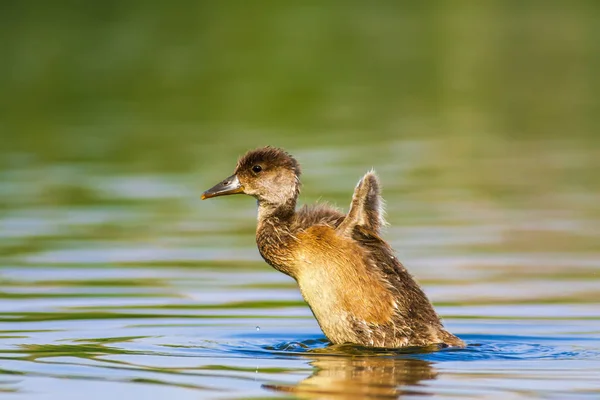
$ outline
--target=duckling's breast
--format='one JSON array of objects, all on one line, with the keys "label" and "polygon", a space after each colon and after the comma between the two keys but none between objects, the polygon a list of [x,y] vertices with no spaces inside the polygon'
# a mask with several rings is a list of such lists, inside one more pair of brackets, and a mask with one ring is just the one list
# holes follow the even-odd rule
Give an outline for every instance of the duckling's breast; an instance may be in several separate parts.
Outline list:
[{"label": "duckling's breast", "polygon": [[393,295],[382,276],[369,263],[369,257],[362,248],[350,240],[336,234],[334,230],[325,226],[314,226],[298,236],[299,244],[296,257],[297,280],[302,294],[327,337],[334,343],[342,343],[349,342],[362,343],[360,326],[369,326],[384,325],[390,323],[393,317],[395,304]]}]

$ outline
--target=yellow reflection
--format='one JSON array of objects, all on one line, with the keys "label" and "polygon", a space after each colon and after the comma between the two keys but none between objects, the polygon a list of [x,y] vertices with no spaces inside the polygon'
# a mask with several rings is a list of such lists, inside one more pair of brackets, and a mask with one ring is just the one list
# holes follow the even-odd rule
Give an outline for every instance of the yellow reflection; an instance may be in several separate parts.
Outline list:
[{"label": "yellow reflection", "polygon": [[385,397],[396,398],[403,395],[429,395],[421,389],[415,390],[414,386],[425,380],[434,380],[438,374],[429,362],[417,359],[406,359],[375,357],[321,357],[310,363],[315,369],[312,375],[295,385],[264,385],[265,388],[276,391],[292,393],[303,398],[334,399],[353,399],[365,397]]}]

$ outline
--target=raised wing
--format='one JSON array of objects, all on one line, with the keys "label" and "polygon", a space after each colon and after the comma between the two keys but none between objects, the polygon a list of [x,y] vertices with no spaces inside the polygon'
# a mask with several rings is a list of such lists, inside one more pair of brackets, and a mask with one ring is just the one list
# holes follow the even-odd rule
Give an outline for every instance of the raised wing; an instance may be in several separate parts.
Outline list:
[{"label": "raised wing", "polygon": [[354,192],[349,212],[341,223],[336,229],[337,232],[345,236],[351,237],[355,227],[359,226],[372,232],[378,235],[382,225],[386,225],[383,216],[383,201],[380,196],[379,181],[374,171],[369,171],[358,183]]}]

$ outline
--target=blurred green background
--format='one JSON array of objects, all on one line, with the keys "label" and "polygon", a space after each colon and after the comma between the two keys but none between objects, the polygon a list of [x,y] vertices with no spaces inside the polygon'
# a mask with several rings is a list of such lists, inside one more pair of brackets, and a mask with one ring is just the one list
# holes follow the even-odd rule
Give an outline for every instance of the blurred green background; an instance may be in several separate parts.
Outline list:
[{"label": "blurred green background", "polygon": [[[151,205],[149,215],[141,216],[137,227],[145,232],[151,224],[164,227],[173,214],[203,223],[222,212],[212,207],[238,207],[239,201],[198,205],[197,194],[229,174],[237,157],[248,149],[267,144],[286,148],[304,164],[305,202],[322,197],[346,206],[355,181],[372,166],[382,175],[392,223],[406,223],[418,217],[458,221],[475,216],[474,209],[484,210],[480,220],[492,223],[511,209],[544,210],[567,218],[586,219],[598,217],[600,141],[600,5],[597,1],[307,2],[258,1],[184,2],[132,1],[79,2],[73,1],[4,1],[0,3],[0,191],[5,209],[12,211],[32,206],[46,206],[41,216],[58,222],[52,206],[130,204],[129,212]],[[123,219],[104,235],[123,235]],[[245,215],[236,220],[250,231],[254,222]],[[588,241],[569,240],[577,247]]]},{"label": "blurred green background", "polygon": [[[403,373],[426,381],[410,389],[463,397],[552,397],[598,393],[597,377],[598,341],[600,200],[600,1],[224,1],[69,1],[1,0],[0,9],[0,359],[7,379],[0,382],[0,391],[61,399],[79,396],[149,398],[206,398],[210,389],[233,398],[265,397],[263,383],[299,381],[299,372],[322,374],[324,387],[337,376],[344,390],[352,391],[357,382],[372,382],[377,394],[388,377],[392,386],[404,384]],[[439,382],[427,384],[436,375],[425,365],[354,363],[355,358],[335,357],[334,367],[271,351],[282,348],[324,348],[321,333],[292,280],[265,265],[255,245],[256,208],[251,199],[240,196],[200,202],[200,193],[232,173],[237,157],[249,149],[266,145],[282,146],[299,159],[304,171],[301,204],[326,199],[346,209],[358,178],[373,166],[381,176],[390,224],[384,236],[425,289],[450,330],[471,343],[485,344],[441,360]],[[256,366],[255,353],[273,360]]]},{"label": "blurred green background", "polygon": [[[133,1],[78,2],[74,1],[4,1],[0,3],[0,112],[2,169],[11,168],[13,163],[88,162],[116,165],[124,169],[171,171],[187,171],[204,166],[218,152],[227,158],[258,145],[269,144],[298,149],[342,146],[348,143],[384,143],[406,138],[439,138],[445,140],[450,158],[488,151],[500,142],[552,139],[585,146],[597,146],[600,123],[600,4],[596,1],[504,1],[373,2],[189,1],[185,2]],[[537,158],[544,149],[527,148],[526,155]]]}]

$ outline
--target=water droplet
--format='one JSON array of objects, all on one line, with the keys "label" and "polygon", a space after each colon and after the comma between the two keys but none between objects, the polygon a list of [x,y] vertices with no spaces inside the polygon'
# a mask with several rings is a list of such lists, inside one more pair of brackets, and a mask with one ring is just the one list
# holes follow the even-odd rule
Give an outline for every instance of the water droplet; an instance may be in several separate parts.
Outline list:
[{"label": "water droplet", "polygon": [[256,331],[260,331],[260,327],[258,326],[256,326]]}]

